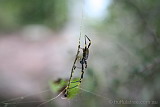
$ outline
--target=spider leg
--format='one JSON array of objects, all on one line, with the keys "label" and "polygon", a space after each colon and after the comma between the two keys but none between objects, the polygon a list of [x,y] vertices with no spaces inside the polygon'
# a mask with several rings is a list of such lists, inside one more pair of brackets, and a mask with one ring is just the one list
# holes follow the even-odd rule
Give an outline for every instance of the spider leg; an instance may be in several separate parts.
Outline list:
[{"label": "spider leg", "polygon": [[85,35],[85,38],[86,36],[89,41],[88,49],[90,47],[91,43],[91,41],[87,35]]},{"label": "spider leg", "polygon": [[87,68],[87,61],[85,59],[84,64],[85,62],[85,68]]},{"label": "spider leg", "polygon": [[83,58],[80,62],[82,66],[81,68],[79,66],[79,70],[80,69],[82,69],[81,73],[82,72],[80,80],[72,82],[70,83],[75,83],[80,82],[79,85],[81,82],[83,78],[84,70],[84,65],[85,63],[85,68],[87,68],[87,60],[86,62]]},{"label": "spider leg", "polygon": [[80,34],[79,40],[78,49],[80,49],[80,42],[81,36]]},{"label": "spider leg", "polygon": [[84,70],[84,64],[82,62],[81,66],[82,64],[81,76],[80,80],[79,81],[80,83],[79,82],[79,86],[81,82],[83,78]]},{"label": "spider leg", "polygon": [[[79,38],[79,42],[76,56],[72,67],[70,76],[69,81],[65,90],[65,92],[64,96],[67,97],[68,93],[69,88],[70,89],[69,85],[70,87],[72,77],[75,69],[76,69],[76,66],[75,66],[77,59],[78,61],[79,56],[78,56],[80,52],[80,47],[81,49],[80,45],[80,41],[81,35]],[[71,86],[71,88],[72,88],[72,87]],[[73,88],[74,88],[74,87],[73,86]]]},{"label": "spider leg", "polygon": [[74,69],[73,67],[74,71],[76,68],[81,69],[81,67],[79,67],[75,65],[74,64]]}]

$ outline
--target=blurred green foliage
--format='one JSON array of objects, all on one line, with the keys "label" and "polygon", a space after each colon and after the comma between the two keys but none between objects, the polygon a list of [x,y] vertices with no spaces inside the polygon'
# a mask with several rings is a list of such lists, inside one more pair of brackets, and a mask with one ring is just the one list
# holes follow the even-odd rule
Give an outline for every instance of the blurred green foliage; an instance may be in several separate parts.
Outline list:
[{"label": "blurred green foliage", "polygon": [[[111,4],[109,9],[109,13],[104,22],[100,30],[104,40],[112,39],[113,43],[115,46],[116,54],[111,55],[109,56],[113,58],[111,62],[111,68],[107,73],[107,78],[110,78],[112,74],[114,75],[111,82],[110,86],[107,86],[110,88],[111,96],[116,96],[117,99],[141,100],[160,101],[160,93],[158,90],[160,89],[160,85],[158,84],[160,81],[159,76],[160,78],[160,66],[159,68],[160,60],[160,16],[159,12],[160,6],[160,0],[113,0],[112,4]],[[107,55],[112,52],[105,50],[104,49],[103,54]],[[105,60],[110,60],[107,56]],[[111,73],[109,77],[108,75],[109,71]],[[117,58],[115,62],[115,58]]]},{"label": "blurred green foliage", "polygon": [[0,29],[1,31],[8,30],[6,31],[17,29],[23,26],[30,24],[40,24],[48,26],[52,28],[57,29],[63,27],[68,18],[68,13],[67,0],[0,0]]}]

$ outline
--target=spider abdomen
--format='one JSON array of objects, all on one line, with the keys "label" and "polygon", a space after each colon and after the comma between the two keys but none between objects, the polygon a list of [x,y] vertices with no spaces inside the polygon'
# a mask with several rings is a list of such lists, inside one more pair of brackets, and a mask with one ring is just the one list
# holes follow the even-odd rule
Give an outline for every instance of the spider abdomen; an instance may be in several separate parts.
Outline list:
[{"label": "spider abdomen", "polygon": [[89,53],[89,49],[87,48],[86,47],[83,51],[83,57],[86,61],[88,59]]}]

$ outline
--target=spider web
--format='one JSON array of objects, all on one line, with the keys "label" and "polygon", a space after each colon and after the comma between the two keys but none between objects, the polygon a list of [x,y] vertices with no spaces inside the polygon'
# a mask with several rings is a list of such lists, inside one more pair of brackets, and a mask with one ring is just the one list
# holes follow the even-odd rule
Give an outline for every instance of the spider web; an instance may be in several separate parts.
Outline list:
[{"label": "spider web", "polygon": [[[49,104],[47,103],[53,103],[53,101],[55,101],[60,100],[64,102],[64,101],[67,102],[68,107],[72,106],[71,105],[72,102],[74,107],[75,106],[74,103],[77,103],[75,102],[82,100],[80,99],[85,97],[83,96],[87,97],[86,96],[90,98],[92,97],[93,99],[97,99],[102,101],[102,100],[106,102],[106,105],[110,100],[110,99],[94,92],[84,89],[80,87],[75,87],[78,88],[82,91],[81,92],[79,95],[78,94],[76,98],[72,99],[70,99],[64,98],[62,94],[64,90],[54,97],[51,98],[46,100],[40,101],[22,101],[28,98],[32,97],[38,94],[42,94],[50,91],[50,89],[45,90],[38,93],[37,93],[30,95],[23,96],[14,98],[8,100],[2,101],[0,103],[0,107],[19,107],[23,106],[27,104],[29,105],[35,103],[35,107],[44,107],[44,106]],[[87,99],[83,99],[83,101],[85,100]],[[87,93],[88,95],[85,94]]]}]

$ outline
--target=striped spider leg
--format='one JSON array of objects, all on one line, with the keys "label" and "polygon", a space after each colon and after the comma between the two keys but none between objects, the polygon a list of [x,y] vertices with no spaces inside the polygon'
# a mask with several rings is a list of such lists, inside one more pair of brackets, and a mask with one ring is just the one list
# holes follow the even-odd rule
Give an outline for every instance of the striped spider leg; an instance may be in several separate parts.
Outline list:
[{"label": "striped spider leg", "polygon": [[[89,54],[89,48],[91,44],[91,40],[85,35],[85,47],[83,48],[80,47],[80,37],[79,39],[79,43],[77,52],[76,57],[74,63],[72,67],[70,78],[67,86],[65,92],[64,96],[67,97],[68,95],[69,88],[70,89],[74,88],[80,85],[83,78],[84,73],[84,69],[87,68],[87,61]],[[79,81],[71,82],[72,77],[73,74],[76,67],[75,64],[78,59],[80,59],[80,63],[82,68],[81,69],[81,76]],[[81,50],[82,48],[83,54],[82,58],[78,58],[80,57],[78,56],[80,52],[80,48]],[[72,87],[70,87],[70,84],[72,83],[76,83],[74,82],[79,82],[79,84]],[[86,37],[88,39],[89,43],[87,46]],[[85,63],[85,68],[84,66]]]},{"label": "striped spider leg", "polygon": [[[70,76],[69,81],[65,89],[64,96],[65,97],[69,96],[68,95],[68,91],[69,91],[72,78],[74,71],[76,68],[76,64],[75,66],[77,59],[78,61],[80,50],[80,41],[81,35],[79,38],[79,42],[76,56],[72,67]],[[72,86],[71,88],[73,88]]]},{"label": "striped spider leg", "polygon": [[[85,63],[85,68],[87,68],[87,61],[89,54],[89,48],[91,44],[91,40],[85,35],[85,46],[86,47],[82,48],[83,52],[83,56],[80,61],[80,62],[82,66],[82,72],[81,77],[79,81],[79,86],[83,78],[84,70],[84,65]],[[88,46],[87,47],[86,39],[87,38],[89,42]]]}]

